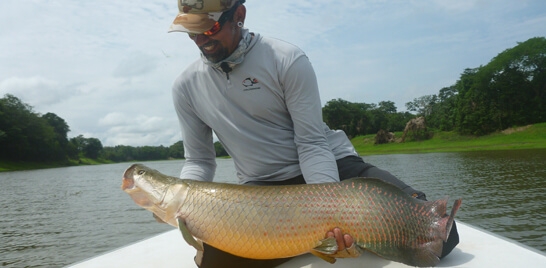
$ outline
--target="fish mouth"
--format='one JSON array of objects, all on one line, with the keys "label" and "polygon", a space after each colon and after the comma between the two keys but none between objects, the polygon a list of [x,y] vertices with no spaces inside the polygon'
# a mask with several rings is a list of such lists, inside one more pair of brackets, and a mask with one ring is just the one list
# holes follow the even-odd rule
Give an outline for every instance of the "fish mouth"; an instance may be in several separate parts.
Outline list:
[{"label": "fish mouth", "polygon": [[127,190],[133,189],[135,188],[134,179],[132,178],[128,178],[124,177],[122,181],[121,189],[124,191]]},{"label": "fish mouth", "polygon": [[126,170],[123,175],[121,189],[124,191],[134,189],[135,187],[134,173],[135,165],[133,165],[126,169]]},{"label": "fish mouth", "polygon": [[135,184],[135,178],[134,180],[135,170],[138,164],[134,164],[127,169],[123,175],[121,189],[130,195],[134,202],[144,208],[152,207],[155,204],[150,200],[149,195]]}]

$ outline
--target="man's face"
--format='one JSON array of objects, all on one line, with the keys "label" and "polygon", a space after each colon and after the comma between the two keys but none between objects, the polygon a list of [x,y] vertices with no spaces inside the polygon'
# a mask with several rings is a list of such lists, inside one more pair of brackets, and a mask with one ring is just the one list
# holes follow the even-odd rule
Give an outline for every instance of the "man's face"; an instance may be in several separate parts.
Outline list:
[{"label": "man's face", "polygon": [[199,34],[193,37],[189,36],[196,44],[203,54],[209,61],[214,62],[219,62],[223,60],[229,56],[237,47],[241,38],[241,33],[240,28],[236,26],[236,22],[232,21],[226,21],[219,32],[213,35],[209,36],[203,34]]}]

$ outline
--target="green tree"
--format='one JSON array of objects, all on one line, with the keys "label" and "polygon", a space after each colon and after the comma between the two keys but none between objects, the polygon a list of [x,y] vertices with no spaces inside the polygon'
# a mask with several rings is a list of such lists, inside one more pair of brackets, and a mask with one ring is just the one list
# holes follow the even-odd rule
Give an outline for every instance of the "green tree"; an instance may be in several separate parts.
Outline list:
[{"label": "green tree", "polygon": [[408,112],[398,112],[396,113],[391,115],[390,124],[388,130],[391,131],[402,131],[405,129],[406,123],[412,119],[413,118],[415,118],[415,115]]},{"label": "green tree", "polygon": [[426,118],[427,123],[427,127],[443,131],[449,131],[454,130],[455,124],[456,105],[457,91],[455,86],[448,87],[441,88],[438,96],[434,95],[434,101],[430,108],[430,114]]},{"label": "green tree", "polygon": [[455,86],[459,94],[457,102],[456,117],[457,130],[464,134],[471,134],[482,135],[517,125],[521,125],[544,122],[546,117],[546,37],[536,37],[519,44],[515,47],[508,49],[499,54],[486,65],[475,69],[466,69]]},{"label": "green tree", "polygon": [[184,146],[183,141],[178,141],[169,147],[169,157],[173,158],[178,159],[184,158]]},{"label": "green tree", "polygon": [[390,101],[382,101],[378,103],[378,110],[379,110],[384,113],[389,114],[393,114],[397,112],[397,109],[394,102]]},{"label": "green tree", "polygon": [[214,144],[216,155],[216,157],[229,156],[229,155],[223,146],[219,141],[215,142]]},{"label": "green tree", "polygon": [[394,102],[390,101],[382,101],[377,104],[353,103],[340,99],[328,101],[323,109],[323,117],[325,122],[330,128],[343,130],[350,138],[358,135],[375,134],[381,129],[391,131],[402,131],[407,121],[415,116],[407,112],[402,113],[398,112]]},{"label": "green tree", "polygon": [[76,137],[74,137],[69,140],[70,143],[72,143],[78,152],[83,152],[85,144],[86,144],[86,139],[83,135],[79,135]]},{"label": "green tree", "polygon": [[97,159],[102,152],[103,148],[103,146],[99,139],[95,138],[86,138],[82,135],[78,135],[78,136],[70,139],[70,143],[76,148],[79,153],[86,157],[93,159]]},{"label": "green tree", "polygon": [[102,151],[101,152],[101,156],[102,158],[116,162],[130,161],[137,160],[137,152],[136,154],[137,148],[129,146],[121,145],[117,145],[114,147],[104,147]]},{"label": "green tree", "polygon": [[0,141],[0,146],[2,149],[0,153],[0,158],[16,161],[55,161],[62,160],[64,155],[56,137],[53,127],[50,126],[47,121],[40,117],[39,114],[35,113],[30,105],[24,103],[14,95],[6,94],[0,101],[0,130],[2,134]]},{"label": "green tree", "polygon": [[375,129],[371,123],[373,122],[373,116],[370,111],[375,105],[363,103],[353,103],[340,99],[332,100],[326,103],[322,110],[323,114],[323,120],[330,128],[343,130],[349,137],[352,137],[366,133]]},{"label": "green tree", "polygon": [[456,103],[457,110],[455,119],[456,123],[455,127],[458,132],[462,134],[474,134],[473,130],[478,129],[476,122],[478,122],[475,111],[478,105],[478,101],[474,95],[476,75],[481,67],[472,69],[468,68],[461,74],[460,79],[456,82],[455,87],[458,93],[458,97]]},{"label": "green tree", "polygon": [[64,119],[60,117],[53,113],[46,113],[46,114],[42,116],[54,130],[58,137],[59,142],[63,143],[64,144],[68,143],[67,134],[70,130],[70,129],[68,125]]},{"label": "green tree", "polygon": [[437,119],[436,128],[440,130],[446,131],[450,131],[454,129],[456,121],[455,120],[456,108],[456,103],[458,94],[457,90],[455,86],[448,87],[441,88],[438,95],[439,101],[439,106],[435,110]]},{"label": "green tree", "polygon": [[59,146],[57,151],[52,153],[56,154],[58,159],[65,159],[72,148],[68,147],[69,142],[68,141],[67,134],[70,130],[68,125],[65,120],[53,113],[47,113],[41,117],[53,128],[55,134],[55,138],[56,142]]},{"label": "green tree", "polygon": [[328,101],[322,110],[323,114],[323,119],[326,124],[332,128],[344,130],[348,134],[346,135],[351,135],[352,130],[352,126],[356,117],[357,117],[359,112],[354,109],[351,103],[345,100],[339,99]]},{"label": "green tree", "polygon": [[103,148],[102,144],[99,139],[95,138],[87,138],[85,144],[83,148],[83,154],[87,157],[93,159],[97,159],[100,153]]},{"label": "green tree", "polygon": [[397,110],[394,102],[390,101],[381,101],[375,110],[375,114],[376,124],[377,128],[382,129],[388,131],[396,131],[398,126],[397,119],[398,121]]},{"label": "green tree", "polygon": [[436,95],[426,95],[418,98],[416,98],[411,102],[409,102],[405,104],[408,111],[416,112],[418,116],[423,116],[426,118],[432,114],[434,105],[436,104],[438,100]]}]

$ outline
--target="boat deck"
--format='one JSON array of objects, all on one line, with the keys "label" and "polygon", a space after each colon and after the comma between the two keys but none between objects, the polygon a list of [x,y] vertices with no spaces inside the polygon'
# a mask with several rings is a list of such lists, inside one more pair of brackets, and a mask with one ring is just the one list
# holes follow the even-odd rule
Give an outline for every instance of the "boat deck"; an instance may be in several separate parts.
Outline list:
[{"label": "boat deck", "polygon": [[[437,267],[465,267],[469,268],[486,267],[546,267],[546,254],[537,250],[530,248],[508,239],[488,232],[464,223],[456,222],[460,237],[460,244],[454,249],[452,253],[442,260]],[[153,237],[82,262],[69,266],[74,268],[101,267],[129,267],[134,268],[143,267],[178,267],[197,268],[193,261],[195,250],[185,242],[179,231],[175,229]],[[338,259],[336,263],[332,265],[310,254],[299,256],[278,267],[280,268],[334,268],[338,267],[349,268],[361,268],[387,267],[396,268],[409,266],[383,259],[371,253],[367,252],[357,259]]]}]

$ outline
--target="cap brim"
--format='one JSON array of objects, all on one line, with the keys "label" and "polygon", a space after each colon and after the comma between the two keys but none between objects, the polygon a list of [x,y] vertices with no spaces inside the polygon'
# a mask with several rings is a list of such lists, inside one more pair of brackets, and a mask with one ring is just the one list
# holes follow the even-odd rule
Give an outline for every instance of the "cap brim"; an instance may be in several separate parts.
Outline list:
[{"label": "cap brim", "polygon": [[199,34],[207,31],[211,29],[218,20],[223,12],[212,12],[208,13],[197,14],[183,13],[179,13],[175,18],[168,31],[169,32],[179,32],[194,33]]}]

